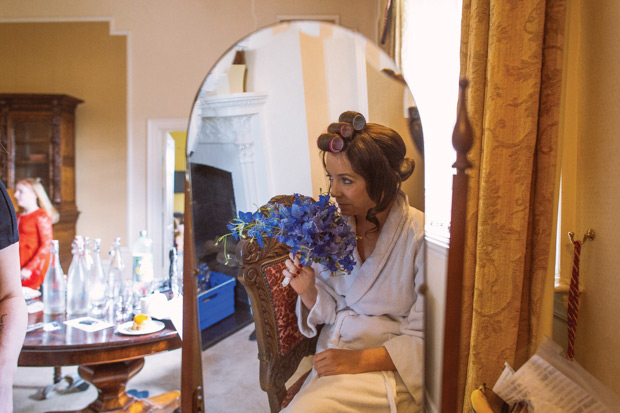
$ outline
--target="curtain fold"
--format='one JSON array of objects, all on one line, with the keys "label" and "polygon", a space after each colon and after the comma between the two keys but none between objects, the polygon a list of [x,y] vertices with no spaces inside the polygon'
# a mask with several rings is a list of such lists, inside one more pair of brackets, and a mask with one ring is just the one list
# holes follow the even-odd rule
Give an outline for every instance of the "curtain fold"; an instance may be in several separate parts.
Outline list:
[{"label": "curtain fold", "polygon": [[525,0],[517,2],[498,0],[463,0],[461,55],[461,75],[471,82],[467,92],[468,111],[476,142],[469,155],[474,167],[470,172],[464,272],[459,395],[464,411],[471,411],[469,394],[482,383],[492,385],[497,380],[506,362],[517,368],[534,353],[539,340],[538,329],[545,278],[554,237],[552,233],[559,117],[564,37],[565,0]]},{"label": "curtain fold", "polygon": [[402,60],[401,56],[402,46],[402,37],[404,30],[404,26],[406,23],[406,16],[404,9],[408,0],[380,0],[380,15],[378,27],[379,39],[378,43],[381,49],[393,59],[397,65],[402,71]]}]

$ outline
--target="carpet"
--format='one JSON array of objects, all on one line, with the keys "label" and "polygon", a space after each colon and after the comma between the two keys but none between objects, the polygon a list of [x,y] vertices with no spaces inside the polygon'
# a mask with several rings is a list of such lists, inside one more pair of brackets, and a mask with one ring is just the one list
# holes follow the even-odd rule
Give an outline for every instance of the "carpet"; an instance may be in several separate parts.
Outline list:
[{"label": "carpet", "polygon": [[[259,370],[256,341],[247,340],[255,327],[251,324],[202,352],[205,408],[208,413],[231,412],[247,412],[266,413],[270,411],[266,394],[260,388],[258,376]],[[14,412],[42,412],[54,410],[67,410],[84,408],[98,396],[92,385],[85,391],[71,394],[58,394],[47,400],[35,400],[34,397],[40,388],[52,384],[53,368],[41,368],[19,367],[14,384]],[[173,390],[180,390],[181,364],[181,351],[179,349],[146,357],[144,368],[127,384],[127,390],[148,391],[150,396]],[[62,374],[77,374],[77,366],[62,367]]]}]

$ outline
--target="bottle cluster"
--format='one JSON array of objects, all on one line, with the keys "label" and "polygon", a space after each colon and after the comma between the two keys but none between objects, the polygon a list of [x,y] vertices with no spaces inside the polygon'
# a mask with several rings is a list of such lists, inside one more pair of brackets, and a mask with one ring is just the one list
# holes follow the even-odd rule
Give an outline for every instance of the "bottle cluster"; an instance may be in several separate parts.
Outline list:
[{"label": "bottle cluster", "polygon": [[[131,273],[125,266],[121,249],[121,237],[116,237],[109,250],[109,265],[106,270],[103,263],[101,239],[97,238],[91,242],[90,238],[76,235],[72,244],[72,260],[66,275],[60,265],[58,240],[52,240],[50,264],[42,286],[42,296],[45,314],[66,314],[71,317],[88,315],[92,317],[107,319],[112,322],[123,322],[140,312],[140,300],[154,291],[153,241],[149,238],[146,231],[140,231],[140,237],[133,243]],[[169,283],[178,276],[171,268],[169,276]],[[178,287],[174,284],[174,293],[179,293]],[[176,265],[176,253],[173,264]]]}]

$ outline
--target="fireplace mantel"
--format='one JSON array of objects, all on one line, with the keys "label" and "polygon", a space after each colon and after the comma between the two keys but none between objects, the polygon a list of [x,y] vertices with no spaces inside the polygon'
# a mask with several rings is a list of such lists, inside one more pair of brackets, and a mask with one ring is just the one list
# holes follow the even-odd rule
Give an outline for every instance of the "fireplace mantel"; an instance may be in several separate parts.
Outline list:
[{"label": "fireplace mantel", "polygon": [[217,167],[232,173],[237,207],[241,209],[252,210],[261,202],[265,195],[266,188],[260,187],[256,177],[265,175],[266,170],[265,165],[266,161],[263,140],[263,114],[268,95],[265,93],[248,92],[234,94],[199,97],[200,119],[200,131],[197,142],[201,146],[205,145],[210,159],[202,162],[209,165]]},{"label": "fireplace mantel", "polygon": [[246,92],[226,95],[213,95],[200,98],[200,105],[202,117],[214,117],[237,116],[257,113],[263,106],[267,98],[267,94],[258,92]]}]

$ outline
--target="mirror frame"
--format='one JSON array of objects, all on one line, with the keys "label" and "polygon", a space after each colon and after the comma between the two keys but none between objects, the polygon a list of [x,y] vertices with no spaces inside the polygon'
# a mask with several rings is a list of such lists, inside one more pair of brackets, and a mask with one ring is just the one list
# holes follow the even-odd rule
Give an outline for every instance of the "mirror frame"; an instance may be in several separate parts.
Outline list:
[{"label": "mirror frame", "polygon": [[[444,336],[442,363],[442,373],[440,403],[441,412],[450,413],[459,411],[458,404],[460,362],[461,322],[461,306],[448,303],[462,303],[463,270],[465,243],[466,212],[469,178],[466,171],[473,166],[466,156],[473,145],[473,132],[468,117],[466,107],[466,91],[468,84],[467,80],[461,79],[459,83],[459,96],[457,110],[457,118],[452,138],[453,145],[457,154],[457,158],[453,166],[457,170],[453,178],[453,185],[451,214],[450,235],[446,281]],[[454,351],[445,351],[452,348]]]},{"label": "mirror frame", "polygon": [[[201,340],[196,302],[197,298],[197,271],[194,263],[195,257],[193,233],[191,175],[188,167],[185,173],[184,230],[183,287],[183,326],[182,355],[181,390],[181,411],[204,412],[204,388],[202,363],[196,363],[195,360],[201,360]],[[422,144],[421,154],[423,157],[423,140],[421,124],[417,107],[415,105],[415,118],[410,120],[408,140],[419,150]],[[222,57],[229,53],[239,42],[237,42],[225,51],[211,68],[207,74],[211,73]],[[386,72],[386,74],[408,86],[402,75]],[[249,33],[239,41],[242,41],[257,32],[281,23],[275,23]],[[196,95],[192,109],[199,98],[204,79]],[[378,48],[376,43],[362,35],[357,33]],[[191,112],[190,113],[188,132],[192,121]],[[334,24],[343,29],[353,32],[353,30]],[[424,279],[426,281],[426,265]],[[186,156],[190,156],[187,149]],[[412,126],[416,127],[415,132]],[[318,21],[316,23],[326,23]]]}]

